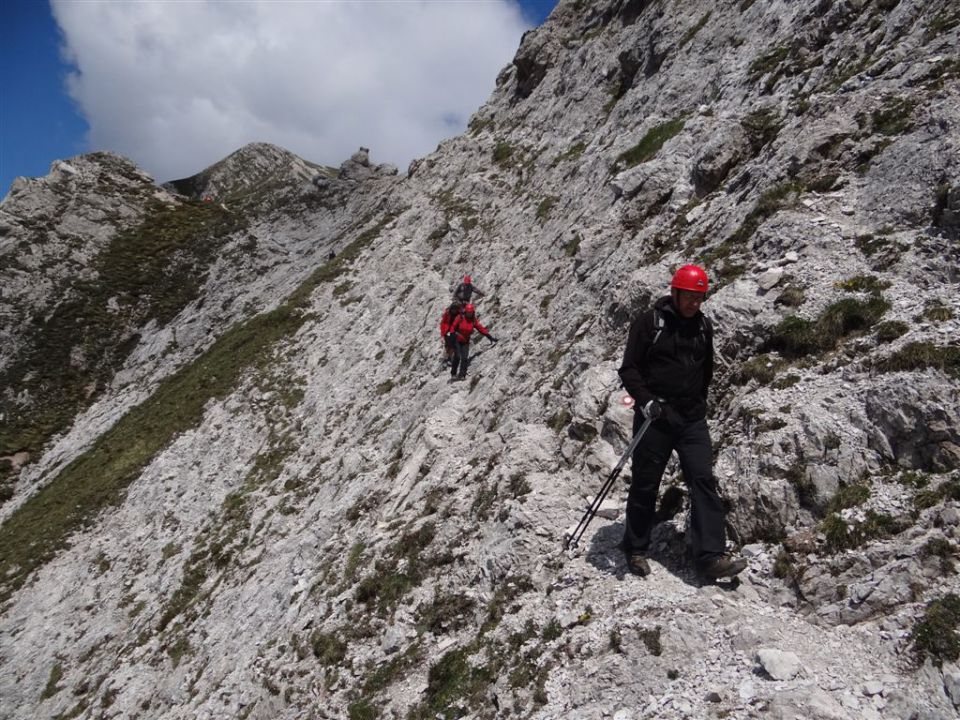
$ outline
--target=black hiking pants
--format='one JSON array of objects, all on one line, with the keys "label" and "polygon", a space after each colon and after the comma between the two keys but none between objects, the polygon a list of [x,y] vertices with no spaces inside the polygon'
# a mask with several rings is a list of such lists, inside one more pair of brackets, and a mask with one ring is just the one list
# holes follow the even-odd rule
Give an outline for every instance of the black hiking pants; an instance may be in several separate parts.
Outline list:
[{"label": "black hiking pants", "polygon": [[462,342],[454,338],[453,343],[453,353],[451,367],[451,376],[465,377],[469,363],[469,341]]},{"label": "black hiking pants", "polygon": [[[689,489],[691,506],[690,532],[695,562],[702,564],[725,553],[725,514],[712,470],[712,449],[706,419],[684,422],[675,428],[662,419],[652,423],[632,454],[632,479],[627,502],[626,525],[622,546],[626,553],[646,550],[649,546],[659,488],[662,476],[672,451],[676,450],[685,482]],[[633,427],[635,435],[644,421],[642,412],[636,411]]]}]

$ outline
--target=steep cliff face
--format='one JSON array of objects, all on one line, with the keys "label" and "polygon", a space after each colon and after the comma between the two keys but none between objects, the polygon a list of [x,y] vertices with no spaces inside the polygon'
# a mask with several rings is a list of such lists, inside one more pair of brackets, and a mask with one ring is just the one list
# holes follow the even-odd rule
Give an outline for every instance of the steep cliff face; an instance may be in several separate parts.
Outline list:
[{"label": "steep cliff face", "polygon": [[[70,213],[25,185],[4,201],[3,278],[23,278],[5,307],[20,311],[3,355],[6,455],[29,448],[11,467],[0,540],[4,709],[11,716],[205,718],[662,717],[947,718],[960,702],[957,661],[960,582],[953,569],[960,524],[957,255],[958,11],[949,1],[664,2],[562,2],[545,25],[528,34],[467,132],[413,163],[404,179],[359,151],[333,178],[275,148],[249,148],[259,185],[226,163],[199,174],[187,192],[217,197],[207,204],[156,188],[130,168],[132,188],[64,192],[88,216],[98,204],[129,207],[126,220],[81,237],[89,250],[50,271],[22,264],[21,253],[67,254],[22,222],[34,206],[58,223]],[[618,550],[624,485],[588,533],[583,553],[562,553],[560,543],[629,440],[630,419],[616,375],[630,317],[664,291],[672,268],[691,259],[705,264],[717,288],[708,301],[722,361],[711,399],[717,475],[730,507],[730,537],[752,563],[737,587],[700,586],[686,556],[683,504],[664,502],[650,579],[627,576]],[[479,315],[502,342],[477,346],[467,383],[448,385],[435,326],[454,282],[466,271],[485,292]],[[52,368],[96,368],[101,382],[64,412],[55,399],[63,386],[29,384],[43,344],[23,328],[48,325],[62,308],[86,330],[62,335],[69,350]],[[139,228],[153,259],[135,289],[102,290],[116,243]],[[680,470],[669,467],[662,498],[676,498]],[[191,214],[187,231],[167,241],[182,212]],[[78,311],[64,307],[84,287],[92,293]],[[61,415],[38,431],[45,401]],[[106,349],[82,354],[88,338],[102,338]]]}]

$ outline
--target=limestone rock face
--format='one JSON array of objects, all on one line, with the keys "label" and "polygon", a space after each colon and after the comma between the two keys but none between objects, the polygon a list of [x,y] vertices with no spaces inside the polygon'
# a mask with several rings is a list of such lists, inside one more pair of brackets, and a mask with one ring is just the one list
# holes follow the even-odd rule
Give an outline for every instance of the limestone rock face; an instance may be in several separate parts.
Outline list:
[{"label": "limestone rock face", "polygon": [[[960,520],[957,255],[955,229],[958,17],[946,0],[662,3],[645,0],[562,1],[546,24],[530,32],[464,134],[444,141],[402,177],[364,148],[333,170],[270,146],[252,145],[195,176],[160,188],[125,160],[101,153],[56,163],[46,178],[19,181],[0,206],[0,477],[0,695],[5,716],[94,718],[623,717],[946,718],[956,713],[957,672],[948,641],[958,612]],[[679,465],[672,460],[664,476],[646,579],[628,574],[620,551],[629,465],[574,553],[562,551],[563,532],[575,525],[631,440],[633,411],[616,375],[631,319],[665,293],[673,269],[697,261],[709,272],[717,364],[708,400],[718,485],[727,507],[729,547],[750,562],[737,585],[704,585],[696,575],[686,530],[690,510]],[[437,323],[463,273],[485,292],[477,311],[499,344],[475,338],[467,381],[449,384]],[[773,649],[797,657],[783,667],[757,663]]]}]

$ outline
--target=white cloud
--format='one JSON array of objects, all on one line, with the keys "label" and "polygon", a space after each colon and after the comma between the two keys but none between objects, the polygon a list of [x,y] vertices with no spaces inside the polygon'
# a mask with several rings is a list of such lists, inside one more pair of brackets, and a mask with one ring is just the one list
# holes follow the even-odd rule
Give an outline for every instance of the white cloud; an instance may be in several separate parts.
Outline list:
[{"label": "white cloud", "polygon": [[440,140],[462,131],[471,113],[489,97],[498,71],[512,59],[527,24],[514,0],[208,0],[141,2],[52,0],[53,13],[64,34],[64,52],[77,69],[68,79],[68,88],[90,126],[90,150],[109,149],[129,157],[161,181],[191,175],[247,143],[257,141],[273,142],[315,162],[337,165],[362,145],[370,148],[374,162],[393,162],[403,170],[411,159],[432,151]]}]

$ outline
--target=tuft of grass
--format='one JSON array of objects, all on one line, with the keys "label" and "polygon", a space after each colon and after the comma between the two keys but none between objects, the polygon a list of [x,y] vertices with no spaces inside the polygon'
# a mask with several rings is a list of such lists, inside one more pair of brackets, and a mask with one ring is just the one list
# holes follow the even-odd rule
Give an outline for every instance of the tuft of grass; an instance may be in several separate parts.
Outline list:
[{"label": "tuft of grass", "polygon": [[940,569],[942,573],[946,574],[955,572],[955,567],[953,559],[956,554],[956,550],[946,538],[942,536],[931,538],[922,546],[920,553],[922,557],[938,557],[940,560]]},{"label": "tuft of grass", "polygon": [[851,292],[869,292],[874,294],[878,294],[883,290],[887,289],[891,286],[890,282],[880,280],[877,276],[869,275],[858,275],[835,283],[835,287],[839,289]]},{"label": "tuft of grass", "polygon": [[875,327],[874,331],[876,339],[880,342],[890,342],[900,337],[909,330],[909,325],[905,322],[893,320],[880,323]]},{"label": "tuft of grass", "polygon": [[500,140],[497,143],[494,148],[492,157],[495,164],[500,167],[505,169],[511,167],[514,163],[515,148],[509,142]]},{"label": "tuft of grass", "polygon": [[474,599],[460,593],[438,594],[429,605],[420,609],[418,624],[424,627],[434,634],[438,635],[459,630],[468,624],[476,603]]},{"label": "tuft of grass", "polygon": [[536,212],[536,219],[542,224],[546,222],[549,219],[551,211],[558,199],[556,196],[547,196],[539,203]]},{"label": "tuft of grass", "polygon": [[818,318],[812,321],[795,316],[788,316],[776,326],[767,344],[768,348],[777,350],[787,358],[798,358],[833,350],[841,340],[854,333],[866,330],[875,325],[891,305],[881,297],[872,296],[864,300],[853,298],[845,298],[828,306]]},{"label": "tuft of grass", "polygon": [[875,132],[885,136],[896,136],[902,134],[911,127],[911,113],[918,102],[910,98],[892,97],[886,99],[880,108],[874,111],[871,115],[872,127]]},{"label": "tuft of grass", "polygon": [[793,283],[788,283],[783,289],[778,297],[774,301],[774,305],[784,305],[788,307],[799,307],[805,302],[805,292],[803,288]]},{"label": "tuft of grass", "polygon": [[781,118],[775,109],[769,108],[761,108],[746,115],[741,121],[741,127],[745,130],[751,149],[755,155],[778,135],[783,125]]},{"label": "tuft of grass", "polygon": [[943,322],[953,319],[954,315],[951,309],[945,305],[942,301],[936,299],[927,302],[920,319],[938,322]]},{"label": "tuft of grass", "polygon": [[[960,473],[954,473],[947,481],[934,488],[921,489],[914,497],[914,505],[917,510],[923,510],[934,506],[947,499],[960,500]],[[917,481],[914,487],[925,488],[925,478]]]},{"label": "tuft of grass", "polygon": [[661,656],[663,649],[661,639],[661,629],[659,625],[652,629],[643,629],[638,631],[638,635],[650,654],[656,656]]},{"label": "tuft of grass", "polygon": [[825,536],[825,550],[830,553],[835,553],[859,547],[872,540],[888,537],[901,532],[904,528],[897,520],[887,515],[868,510],[864,522],[857,524],[849,524],[836,513],[829,514],[820,525],[820,530]]},{"label": "tuft of grass", "polygon": [[768,385],[775,379],[777,371],[784,364],[781,360],[768,354],[762,354],[754,357],[740,364],[731,376],[730,382],[736,385],[744,385],[751,381],[755,381],[761,385]]},{"label": "tuft of grass", "polygon": [[827,513],[837,513],[844,509],[861,505],[867,501],[870,497],[870,489],[865,485],[854,484],[841,487],[830,501],[827,508]]},{"label": "tuft of grass", "polygon": [[698,22],[687,30],[678,42],[677,51],[681,50],[684,46],[688,44],[706,24],[709,20],[712,14],[712,11],[707,11],[698,21]]},{"label": "tuft of grass", "polygon": [[939,668],[945,661],[952,662],[960,658],[960,635],[956,632],[960,622],[960,598],[951,592],[943,597],[928,602],[923,615],[915,625],[910,635],[914,656],[919,664],[928,656]]},{"label": "tuft of grass", "polygon": [[931,368],[939,370],[954,377],[960,377],[960,346],[955,345],[945,346],[937,346],[927,342],[912,342],[887,357],[876,362],[875,367],[881,372],[913,371]]},{"label": "tuft of grass", "polygon": [[58,693],[62,689],[58,684],[63,677],[63,668],[60,662],[56,662],[51,668],[49,676],[45,687],[40,697],[41,700],[49,699]]},{"label": "tuft of grass", "polygon": [[754,60],[749,67],[748,72],[748,76],[751,82],[755,82],[765,75],[776,70],[789,54],[790,50],[787,45],[781,45],[772,48],[763,53]]},{"label": "tuft of grass", "polygon": [[573,161],[577,160],[583,153],[587,147],[587,143],[583,141],[578,141],[565,151],[556,157],[552,164],[554,167],[564,162]]},{"label": "tuft of grass", "polygon": [[375,720],[380,717],[380,710],[367,698],[361,698],[350,703],[347,708],[347,713],[349,720]]},{"label": "tuft of grass", "polygon": [[325,633],[317,629],[311,635],[310,640],[310,644],[313,655],[323,666],[337,666],[346,658],[347,646],[345,642],[335,633]]},{"label": "tuft of grass", "polygon": [[666,142],[681,132],[686,122],[681,117],[658,125],[648,131],[638,143],[618,156],[615,165],[624,169],[633,167],[653,158]]},{"label": "tuft of grass", "polygon": [[579,234],[575,234],[563,247],[564,253],[569,257],[573,257],[577,254],[582,239]]}]

